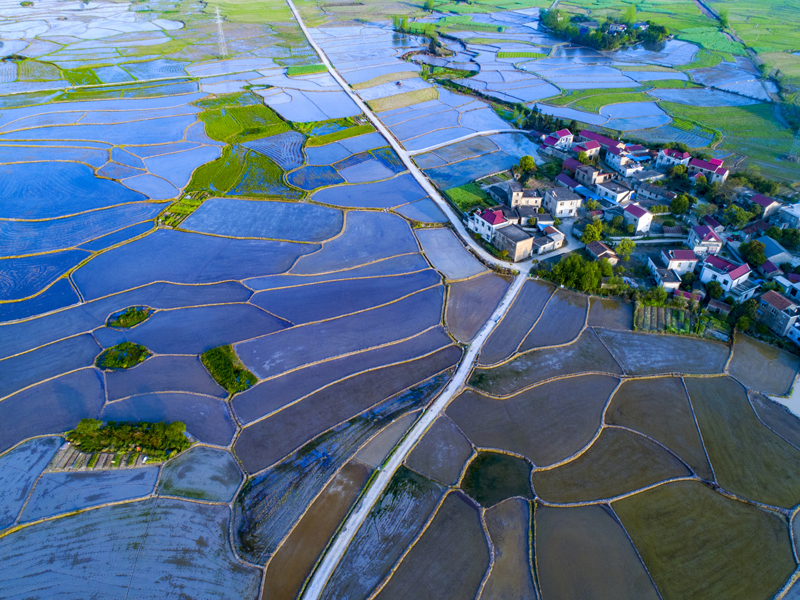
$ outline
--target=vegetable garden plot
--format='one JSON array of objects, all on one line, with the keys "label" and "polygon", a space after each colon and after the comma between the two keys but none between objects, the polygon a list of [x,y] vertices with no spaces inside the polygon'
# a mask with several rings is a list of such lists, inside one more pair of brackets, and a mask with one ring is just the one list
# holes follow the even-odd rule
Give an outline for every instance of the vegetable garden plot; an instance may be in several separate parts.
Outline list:
[{"label": "vegetable garden plot", "polygon": [[687,378],[685,382],[717,481],[723,489],[756,501],[772,505],[787,507],[796,505],[800,496],[800,469],[798,465],[799,451],[761,424],[748,401],[745,389],[731,378]]},{"label": "vegetable garden plot", "polygon": [[90,256],[89,252],[75,249],[63,251],[51,254],[46,254],[17,258],[6,258],[0,259],[0,297],[9,300],[20,300],[40,292],[79,263]]},{"label": "vegetable garden plot", "polygon": [[328,321],[296,327],[268,336],[238,344],[236,350],[244,364],[260,378],[267,378],[298,367],[407,338],[436,325],[440,322],[444,288],[438,287],[423,291],[388,305]]},{"label": "vegetable garden plot", "polygon": [[376,597],[382,600],[407,598],[409,593],[419,598],[432,598],[471,599],[475,597],[485,572],[489,565],[490,556],[478,511],[469,499],[457,492],[452,492],[447,497],[429,526],[404,558],[386,585]]},{"label": "vegetable garden plot", "polygon": [[526,457],[537,466],[550,465],[575,454],[592,440],[600,428],[604,409],[619,380],[612,377],[600,375],[587,375],[550,382],[503,400],[489,398],[468,390],[459,395],[448,407],[447,414],[477,447],[511,451]]},{"label": "vegetable garden plot", "polygon": [[35,222],[7,221],[0,222],[0,256],[18,256],[31,253],[39,253],[77,246],[89,240],[100,237],[133,224],[153,219],[164,207],[150,203],[136,203],[95,211],[82,215],[53,220]]},{"label": "vegetable garden plot", "polygon": [[445,485],[455,485],[458,481],[466,461],[473,455],[473,449],[471,443],[448,416],[444,415],[438,418],[417,444],[405,460],[405,464],[411,469]]},{"label": "vegetable garden plot", "polygon": [[80,300],[67,279],[60,279],[42,293],[30,299],[11,303],[0,304],[0,323],[25,318],[77,304]]},{"label": "vegetable garden plot", "polygon": [[86,334],[60,341],[34,350],[28,353],[10,357],[0,361],[0,398],[43,380],[84,367],[91,366],[101,349],[91,335]]},{"label": "vegetable garden plot", "polygon": [[509,310],[496,327],[482,349],[478,361],[480,365],[494,364],[512,356],[542,313],[548,301],[556,288],[549,282],[536,280],[526,282]]},{"label": "vegetable garden plot", "polygon": [[292,241],[319,242],[332,238],[342,231],[344,220],[342,212],[325,207],[302,203],[242,200],[229,198],[212,198],[207,200],[181,224],[181,228],[193,231],[233,237],[285,239]]},{"label": "vegetable garden plot", "polygon": [[740,333],[736,335],[732,358],[728,369],[731,374],[749,387],[770,394],[780,395],[787,394],[791,391],[800,366],[800,359],[793,355]]},{"label": "vegetable garden plot", "polygon": [[53,218],[106,207],[145,200],[144,195],[128,190],[117,182],[95,178],[92,170],[85,165],[69,163],[53,163],[0,165],[0,193],[4,199],[3,207],[0,211],[0,216],[4,218],[33,219]]},{"label": "vegetable garden plot", "polygon": [[398,470],[381,498],[369,514],[365,522],[356,534],[320,596],[325,600],[331,600],[343,598],[362,599],[382,580],[415,537],[434,508],[443,490],[441,486],[401,466]]},{"label": "vegetable garden plot", "polygon": [[469,253],[452,231],[446,228],[424,229],[417,231],[417,236],[426,255],[436,269],[440,271],[447,279],[462,279],[474,276],[485,271],[484,267]]},{"label": "vegetable garden plot", "polygon": [[314,201],[335,206],[358,208],[389,208],[406,204],[425,197],[426,193],[410,174],[404,174],[387,181],[348,186],[340,186],[318,191],[312,197]]},{"label": "vegetable garden plot", "polygon": [[213,396],[224,400],[228,394],[210,376],[197,357],[169,356],[155,356],[133,369],[106,373],[106,380],[109,402],[130,396],[155,392],[168,392],[181,391]]},{"label": "vegetable garden plot", "polygon": [[175,231],[157,231],[152,234],[100,255],[76,271],[73,279],[88,300],[158,281],[192,284],[228,281],[284,272],[302,255],[315,251],[318,246],[312,245],[256,240],[233,240]]},{"label": "vegetable garden plot", "polygon": [[493,313],[509,286],[509,281],[493,273],[488,273],[479,277],[450,284],[448,295],[448,302],[445,317],[445,323],[453,335],[461,342],[468,342],[474,337]]},{"label": "vegetable garden plot", "polygon": [[109,471],[69,472],[45,473],[37,483],[19,522],[27,522],[114,502],[147,496],[153,492],[159,473],[159,467],[152,467]]},{"label": "vegetable garden plot", "polygon": [[499,598],[536,598],[536,593],[532,577],[529,556],[530,552],[528,534],[531,529],[530,524],[531,508],[529,502],[516,498],[504,502],[488,510],[485,514],[488,532],[494,551],[494,562],[481,595],[484,599]]},{"label": "vegetable garden plot", "polygon": [[612,356],[604,347],[592,331],[585,331],[575,343],[554,349],[538,350],[522,355],[496,368],[481,368],[474,371],[469,383],[477,389],[495,395],[501,396],[511,394],[526,387],[551,377],[584,372],[599,372],[613,375],[622,374],[621,370]]},{"label": "vegetable garden plot", "polygon": [[252,303],[295,324],[299,324],[326,319],[360,311],[391,302],[427,287],[435,286],[441,282],[441,277],[434,271],[429,269],[417,273],[392,277],[362,279],[328,282],[293,288],[287,288],[256,293],[251,300]]},{"label": "vegetable garden plot", "polygon": [[628,302],[612,299],[596,298],[594,297],[590,299],[590,305],[588,321],[588,326],[593,327],[600,327],[608,329],[625,330],[630,330],[633,323],[633,306]]},{"label": "vegetable garden plot", "polygon": [[590,506],[563,508],[537,506],[535,514],[536,561],[539,584],[543,595],[562,598],[579,597],[635,598],[643,600],[655,600],[660,597],[625,532],[606,507],[600,506]]},{"label": "vegetable garden plot", "polygon": [[263,565],[308,506],[339,468],[356,453],[361,446],[380,430],[404,415],[425,405],[443,388],[449,378],[448,374],[440,374],[394,397],[382,402],[374,408],[326,432],[273,467],[254,477],[238,497],[235,507],[235,542],[239,550],[247,559]]},{"label": "vegetable garden plot", "polygon": [[[232,554],[228,540],[229,508],[170,499],[159,499],[96,509],[23,529],[0,541],[9,570],[4,570],[0,586],[12,595],[26,595],[36,590],[44,595],[62,593],[81,595],[90,594],[144,597],[171,597],[177,589],[197,597],[212,597],[236,599],[257,597],[261,573],[255,568],[242,565]],[[197,552],[199,539],[206,544],[204,552]],[[81,557],[81,564],[75,565],[75,556]],[[58,573],[71,573],[67,579]]]},{"label": "vegetable garden plot", "polygon": [[4,423],[13,423],[14,427],[0,428],[0,453],[30,437],[63,432],[74,428],[82,418],[97,418],[105,400],[101,373],[95,369],[84,369],[79,371],[58,377],[22,391],[0,402],[0,421]]},{"label": "vegetable garden plot", "polygon": [[524,352],[538,347],[565,344],[576,339],[583,329],[586,320],[589,298],[585,295],[563,290],[556,290],[544,310],[539,320],[520,346],[520,352]]},{"label": "vegetable garden plot", "polygon": [[201,446],[194,446],[166,463],[162,469],[157,490],[158,494],[219,502],[228,502],[232,501],[242,479],[242,474],[235,460],[228,451]]},{"label": "vegetable garden plot", "polygon": [[359,462],[354,460],[345,465],[328,484],[314,501],[267,565],[264,577],[263,596],[276,600],[292,600],[298,595],[306,579],[341,521],[346,515],[371,473],[371,469]]},{"label": "vegetable garden plot", "polygon": [[337,381],[361,372],[395,363],[405,362],[435,351],[450,345],[451,341],[442,328],[438,327],[405,341],[368,351],[304,368],[258,384],[233,398],[232,404],[237,417],[242,423],[246,424],[282,407],[297,399]]},{"label": "vegetable garden plot", "polygon": [[349,212],[344,232],[336,238],[324,244],[323,248],[319,251],[299,259],[291,269],[291,274],[313,274],[346,269],[378,261],[378,260],[403,254],[418,253],[419,248],[411,230],[406,221],[394,215],[371,212]]},{"label": "vegetable garden plot", "polygon": [[301,133],[294,131],[288,131],[283,133],[243,143],[243,145],[272,159],[284,170],[290,170],[300,166],[303,162],[302,148],[305,138]]},{"label": "vegetable garden plot", "polygon": [[59,437],[47,437],[29,440],[0,457],[0,484],[4,490],[0,502],[0,529],[12,525],[23,506],[37,478],[60,448],[64,440]]},{"label": "vegetable garden plot", "polygon": [[796,568],[785,520],[778,515],[719,495],[699,482],[689,481],[667,484],[613,503],[614,508],[636,547],[663,598],[671,599],[707,596],[742,600],[773,597]]},{"label": "vegetable garden plot", "polygon": [[633,429],[663,444],[688,464],[701,477],[707,480],[713,480],[713,474],[709,466],[697,426],[681,378],[658,378],[656,379],[634,380],[624,382],[614,396],[605,415],[605,422],[610,425],[619,425]]},{"label": "vegetable garden plot", "polygon": [[424,199],[396,208],[396,212],[411,220],[426,223],[445,223],[449,220],[439,208],[434,201],[429,198]]},{"label": "vegetable garden plot", "polygon": [[164,421],[168,422],[181,421],[185,423],[187,434],[204,443],[226,446],[232,441],[236,428],[224,401],[204,396],[187,393],[151,393],[109,403],[102,410],[100,418],[105,421],[138,421],[155,422]]},{"label": "vegetable garden plot", "polygon": [[420,254],[407,254],[399,256],[382,259],[373,263],[362,266],[320,275],[278,275],[262,277],[247,280],[248,286],[256,290],[274,289],[311,284],[320,282],[369,277],[376,277],[406,274],[428,269],[429,265]]},{"label": "vegetable garden plot", "polygon": [[605,330],[598,330],[598,335],[619,361],[621,365],[629,375],[681,373],[699,374],[710,373],[719,373],[723,370],[730,351],[724,344],[691,338],[675,336],[658,336],[629,332],[617,332]]},{"label": "vegetable garden plot", "polygon": [[286,179],[292,185],[298,188],[308,191],[314,190],[321,187],[326,187],[346,182],[345,180],[332,166],[308,166],[287,174]]},{"label": "vegetable garden plot", "polygon": [[461,357],[461,350],[455,347],[448,347],[429,356],[406,363],[368,372],[343,381],[318,392],[264,420],[245,427],[236,441],[235,449],[245,469],[251,473],[272,465],[285,456],[299,448],[320,434],[337,425],[374,406],[387,398],[411,387],[455,365]]},{"label": "vegetable garden plot", "polygon": [[597,501],[611,498],[634,491],[661,481],[688,476],[692,474],[681,461],[655,443],[643,437],[625,430],[606,428],[588,449],[578,457],[567,463],[552,469],[533,473],[532,482],[538,497],[547,502],[562,503]]}]

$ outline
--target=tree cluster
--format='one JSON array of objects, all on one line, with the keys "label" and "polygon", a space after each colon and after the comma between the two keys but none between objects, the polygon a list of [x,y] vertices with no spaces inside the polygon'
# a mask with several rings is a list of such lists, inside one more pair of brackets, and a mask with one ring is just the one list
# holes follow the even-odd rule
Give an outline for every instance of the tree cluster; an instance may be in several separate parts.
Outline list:
[{"label": "tree cluster", "polygon": [[565,255],[550,271],[539,271],[539,275],[559,285],[589,293],[594,293],[600,290],[603,277],[613,277],[613,269],[610,263],[605,259],[596,262],[588,260],[577,254]]},{"label": "tree cluster", "polygon": [[757,267],[763,264],[767,259],[764,253],[765,249],[765,244],[756,240],[740,244],[738,252],[746,262],[751,265]]},{"label": "tree cluster", "polygon": [[[652,44],[658,44],[664,41],[669,35],[669,30],[664,26],[648,21],[648,28],[644,31],[630,27],[624,32],[611,32],[610,27],[616,22],[609,17],[595,30],[586,30],[582,32],[580,27],[574,25],[566,12],[558,9],[541,11],[541,23],[556,34],[573,42],[599,50],[613,50],[626,45],[630,45],[646,42]],[[632,25],[635,19],[636,7],[631,4],[618,21],[627,25]]]},{"label": "tree cluster", "polygon": [[119,423],[110,421],[104,426],[102,421],[93,419],[82,419],[73,431],[67,432],[67,439],[85,452],[118,452],[139,451],[155,457],[164,457],[173,452],[179,452],[189,447],[191,443],[185,435],[186,428],[184,423],[178,421],[170,423],[156,422]]},{"label": "tree cluster", "polygon": [[792,249],[797,248],[800,243],[800,230],[792,228],[782,229],[773,226],[766,230],[766,235],[780,243],[784,247]]}]

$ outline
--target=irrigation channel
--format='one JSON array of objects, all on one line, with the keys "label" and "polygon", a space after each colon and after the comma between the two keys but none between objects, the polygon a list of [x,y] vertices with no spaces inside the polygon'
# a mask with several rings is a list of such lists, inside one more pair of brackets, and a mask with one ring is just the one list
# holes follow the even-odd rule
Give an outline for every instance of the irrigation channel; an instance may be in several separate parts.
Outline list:
[{"label": "irrigation channel", "polygon": [[[515,264],[520,271],[495,311],[471,343],[460,365],[446,388],[423,414],[402,441],[363,494],[355,508],[349,515],[311,577],[303,593],[303,600],[317,600],[355,535],[378,500],[384,492],[396,471],[417,442],[464,385],[483,346],[497,324],[506,314],[527,279],[532,259]],[[328,71],[389,143],[412,175],[445,214],[461,237],[479,255],[488,263],[508,267],[506,263],[495,258],[478,245],[469,235],[459,217],[412,161],[409,155],[378,118],[353,91],[332,65],[323,51],[310,34],[292,0],[286,1],[307,39]]]}]

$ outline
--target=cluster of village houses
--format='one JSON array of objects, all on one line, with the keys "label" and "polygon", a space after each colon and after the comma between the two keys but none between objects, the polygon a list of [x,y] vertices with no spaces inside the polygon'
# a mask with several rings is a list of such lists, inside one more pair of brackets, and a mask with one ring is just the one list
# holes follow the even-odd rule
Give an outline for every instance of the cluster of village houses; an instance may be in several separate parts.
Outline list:
[{"label": "cluster of village houses", "polygon": [[[654,215],[646,207],[655,204],[669,205],[678,194],[653,183],[666,178],[666,171],[677,165],[685,166],[691,180],[724,183],[730,173],[721,159],[700,160],[685,152],[671,149],[651,150],[639,145],[627,144],[587,130],[581,131],[577,138],[567,129],[542,136],[542,151],[562,159],[562,171],[551,186],[531,178],[526,188],[514,179],[490,186],[485,190],[499,205],[467,215],[467,226],[497,248],[508,253],[509,260],[518,261],[558,249],[565,243],[565,235],[555,227],[556,219],[575,218],[584,201],[595,200],[600,207],[588,217],[611,221],[618,215],[635,237],[649,234]],[[740,258],[732,237],[723,242],[725,228],[711,216],[705,216],[698,225],[692,227],[685,242],[689,249],[664,249],[657,260],[648,259],[648,267],[658,285],[679,297],[700,302],[705,299],[704,284],[715,280],[722,288],[724,297],[740,303],[757,296],[764,281],[775,281],[783,288],[784,294],[770,290],[759,297],[758,318],[777,335],[788,337],[800,345],[800,275],[784,273],[778,265],[792,262],[792,255],[764,232],[772,226],[798,228],[800,224],[800,205],[784,205],[780,201],[752,192],[740,201],[760,210],[761,218],[736,233],[736,242],[758,241],[764,244],[766,261],[755,271]],[[605,242],[595,241],[586,246],[588,256],[597,260],[605,257],[614,266],[620,259]],[[709,298],[707,310],[724,315],[732,309],[731,304]],[[680,290],[681,276],[691,272],[698,276],[691,292]],[[601,148],[609,170],[577,160],[578,156],[599,159]],[[664,227],[662,235],[684,238],[683,227]],[[574,224],[573,232],[580,237],[579,224]]]}]

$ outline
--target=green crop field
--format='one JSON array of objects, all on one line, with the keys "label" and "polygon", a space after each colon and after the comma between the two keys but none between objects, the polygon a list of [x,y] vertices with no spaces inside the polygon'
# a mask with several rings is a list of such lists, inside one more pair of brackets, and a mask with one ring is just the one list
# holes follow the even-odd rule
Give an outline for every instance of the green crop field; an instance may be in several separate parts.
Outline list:
[{"label": "green crop field", "polygon": [[327,71],[327,68],[322,64],[312,64],[314,65],[289,66],[286,71],[286,76],[295,76],[311,74],[322,73]]},{"label": "green crop field", "polygon": [[745,51],[741,44],[731,40],[727,37],[716,27],[698,27],[683,29],[677,37],[682,40],[688,41],[696,44],[708,50],[716,51],[738,55],[744,55]]},{"label": "green crop field", "polygon": [[570,105],[579,101],[599,96],[623,95],[621,94],[643,92],[646,88],[642,86],[636,86],[638,87],[624,88],[596,89],[582,90],[572,91],[564,95],[549,99],[543,102],[554,106],[563,106]]},{"label": "green crop field", "polygon": [[652,102],[653,98],[645,93],[641,92],[636,92],[632,93],[614,93],[595,95],[587,97],[570,104],[570,107],[590,112],[598,113],[601,108],[608,105],[613,104],[632,102]]},{"label": "green crop field", "polygon": [[519,51],[515,52],[501,51],[497,53],[497,58],[544,58],[547,54],[532,52],[523,52]]},{"label": "green crop field", "polygon": [[709,5],[716,11],[727,10],[730,25],[747,46],[759,53],[766,53],[785,50],[792,51],[800,51],[800,5],[797,1],[779,2],[772,0],[708,0]]}]

